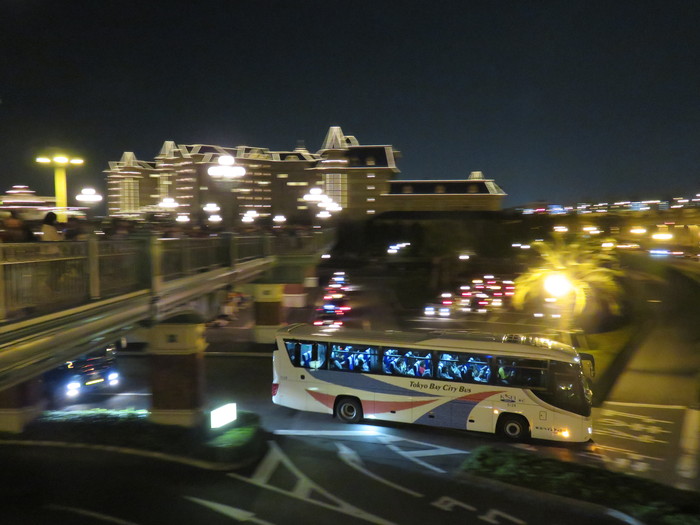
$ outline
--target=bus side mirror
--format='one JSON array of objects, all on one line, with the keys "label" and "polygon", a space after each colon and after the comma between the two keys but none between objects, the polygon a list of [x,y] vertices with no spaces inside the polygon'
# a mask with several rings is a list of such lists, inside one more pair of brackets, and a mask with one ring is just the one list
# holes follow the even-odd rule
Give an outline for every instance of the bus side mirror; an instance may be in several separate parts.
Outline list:
[{"label": "bus side mirror", "polygon": [[580,358],[584,377],[591,378],[595,377],[595,360],[592,354],[585,353],[579,353]]}]

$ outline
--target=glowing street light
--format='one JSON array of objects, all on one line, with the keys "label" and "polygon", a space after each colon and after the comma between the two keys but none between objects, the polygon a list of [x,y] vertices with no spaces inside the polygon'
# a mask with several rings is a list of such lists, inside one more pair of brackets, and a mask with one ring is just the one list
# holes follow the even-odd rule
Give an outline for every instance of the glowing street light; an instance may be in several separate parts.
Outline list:
[{"label": "glowing street light", "polygon": [[75,197],[77,201],[92,204],[99,202],[101,202],[103,198],[102,195],[98,194],[95,189],[91,188],[83,188],[79,194]]},{"label": "glowing street light", "polygon": [[174,209],[178,207],[180,205],[171,197],[166,197],[162,199],[162,200],[158,205],[159,207],[167,209]]},{"label": "glowing street light", "polygon": [[555,297],[562,297],[573,291],[573,285],[566,276],[560,273],[552,273],[545,278],[544,285],[545,290],[551,295]]},{"label": "glowing street light", "polygon": [[59,221],[64,222],[67,217],[65,210],[68,205],[67,197],[66,166],[69,165],[78,166],[83,164],[84,160],[80,158],[72,158],[62,154],[57,154],[52,157],[41,156],[36,158],[36,162],[53,166],[54,168],[54,179],[57,215]]},{"label": "glowing street light", "polygon": [[235,165],[235,158],[227,155],[223,155],[218,158],[218,165],[209,167],[207,172],[214,180],[221,181],[231,181],[243,177],[246,173],[244,166]]}]

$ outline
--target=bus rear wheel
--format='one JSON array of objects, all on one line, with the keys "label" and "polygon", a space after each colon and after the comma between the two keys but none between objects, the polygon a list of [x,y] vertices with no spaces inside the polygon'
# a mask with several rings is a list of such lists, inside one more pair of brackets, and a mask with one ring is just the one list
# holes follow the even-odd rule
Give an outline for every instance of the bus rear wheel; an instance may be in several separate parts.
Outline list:
[{"label": "bus rear wheel", "polygon": [[346,423],[359,423],[363,418],[363,413],[361,404],[358,399],[349,397],[342,397],[337,401],[336,408],[336,416],[342,421]]},{"label": "bus rear wheel", "polygon": [[499,419],[499,425],[500,433],[508,439],[512,441],[523,441],[529,438],[530,434],[528,421],[523,417],[518,415],[506,414]]}]

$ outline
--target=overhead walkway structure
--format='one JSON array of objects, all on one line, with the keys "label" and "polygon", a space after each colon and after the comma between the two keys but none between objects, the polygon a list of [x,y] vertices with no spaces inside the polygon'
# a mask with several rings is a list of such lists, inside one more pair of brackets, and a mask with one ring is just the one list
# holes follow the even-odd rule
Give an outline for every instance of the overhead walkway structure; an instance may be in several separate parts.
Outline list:
[{"label": "overhead walkway structure", "polygon": [[[85,241],[0,244],[0,430],[20,431],[36,414],[41,387],[39,379],[43,373],[92,350],[103,347],[138,329],[149,331],[149,347],[154,359],[177,361],[184,355],[200,355],[207,346],[203,338],[204,320],[214,317],[231,290],[246,284],[253,290],[257,333],[263,343],[280,325],[280,314],[287,292],[292,303],[299,300],[307,287],[315,285],[315,267],[334,241],[334,231],[325,230],[299,235],[242,235],[230,234],[201,238],[161,238],[154,234],[137,235],[126,239],[105,239],[95,236]],[[161,386],[168,383],[155,377],[152,386],[159,385],[161,404],[165,407],[160,422],[189,425],[195,423],[201,412],[201,401],[172,400]],[[196,365],[184,363],[179,368],[187,382],[198,381]],[[201,390],[201,384],[192,384],[193,390]]]}]

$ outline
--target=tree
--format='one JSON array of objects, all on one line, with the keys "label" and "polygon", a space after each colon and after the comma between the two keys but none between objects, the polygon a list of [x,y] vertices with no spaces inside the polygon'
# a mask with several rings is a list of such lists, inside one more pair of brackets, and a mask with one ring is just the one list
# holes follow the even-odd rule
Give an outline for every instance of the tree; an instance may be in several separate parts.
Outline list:
[{"label": "tree", "polygon": [[[579,320],[584,314],[592,316],[599,322],[611,315],[619,315],[621,311],[621,302],[623,291],[620,280],[623,274],[620,270],[617,258],[613,250],[614,243],[585,241],[568,243],[556,238],[552,243],[539,241],[532,244],[538,255],[537,264],[516,279],[513,306],[519,310],[534,301],[544,301],[545,297],[557,295],[561,305],[561,329],[572,330],[574,321]],[[568,284],[568,290],[552,291],[548,293],[545,286],[556,278],[560,279],[562,284]]]}]

